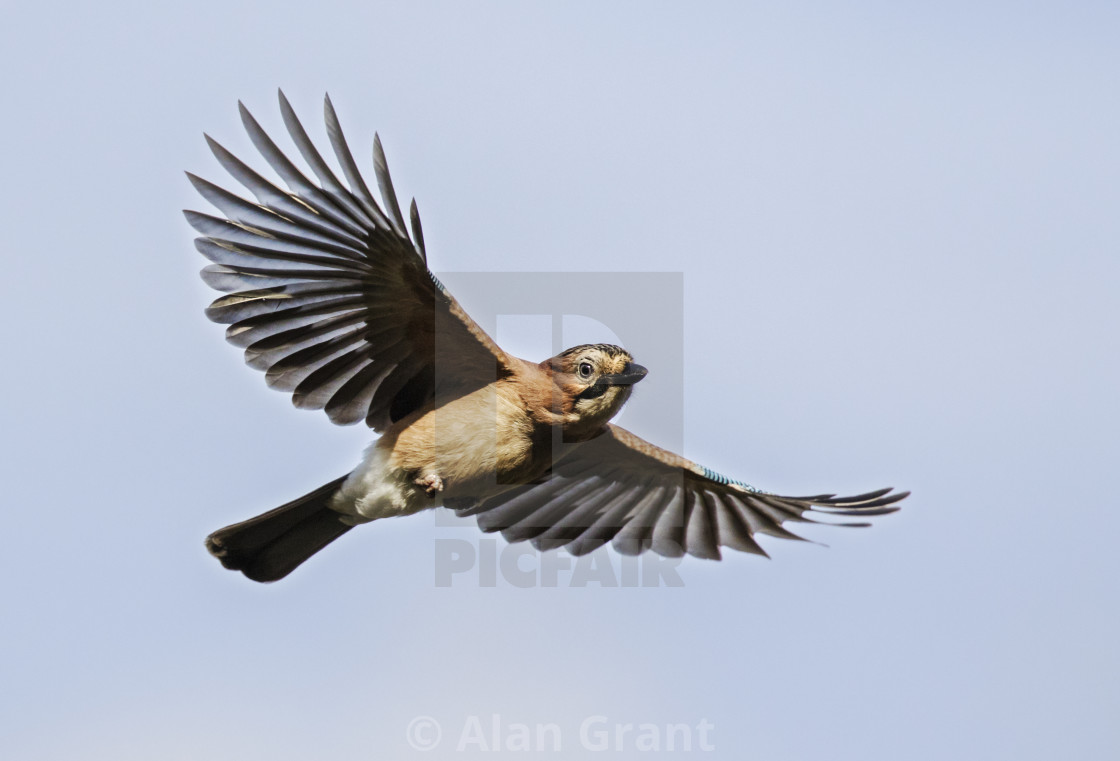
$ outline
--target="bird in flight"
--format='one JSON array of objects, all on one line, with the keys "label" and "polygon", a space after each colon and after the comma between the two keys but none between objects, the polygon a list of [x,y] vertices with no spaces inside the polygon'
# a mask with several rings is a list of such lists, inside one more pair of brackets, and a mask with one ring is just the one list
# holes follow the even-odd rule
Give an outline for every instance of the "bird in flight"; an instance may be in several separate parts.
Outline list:
[{"label": "bird in flight", "polygon": [[869,517],[893,512],[908,493],[882,489],[854,496],[787,497],[760,491],[656,446],[611,423],[647,371],[623,348],[608,344],[578,345],[538,364],[507,354],[477,325],[428,268],[423,234],[414,200],[407,222],[399,206],[379,138],[373,140],[374,173],[382,202],[376,200],[359,171],[328,96],[324,103],[326,131],[345,185],[316,148],[282,92],[278,102],[287,132],[317,183],[287,157],[242,104],[239,112],[251,141],[288,189],[277,187],[206,135],[218,163],[256,199],[250,201],[188,172],[192,185],[221,215],[184,211],[197,233],[196,248],[211,262],[201,273],[206,284],[223,293],[205,312],[211,320],[228,325],[226,340],[244,349],[246,363],[263,372],[268,386],[290,393],[295,407],[322,410],[336,424],[364,423],[379,434],[356,469],[289,503],[211,534],[205,544],[224,566],[262,583],[281,579],[315,553],[358,524],[444,506],[513,542],[528,540],[540,550],[561,548],[580,556],[610,542],[619,553],[633,555],[649,550],[665,556],[720,559],[722,547],[766,556],[755,535],[801,539],[783,526],[787,522],[814,522],[814,515]]}]

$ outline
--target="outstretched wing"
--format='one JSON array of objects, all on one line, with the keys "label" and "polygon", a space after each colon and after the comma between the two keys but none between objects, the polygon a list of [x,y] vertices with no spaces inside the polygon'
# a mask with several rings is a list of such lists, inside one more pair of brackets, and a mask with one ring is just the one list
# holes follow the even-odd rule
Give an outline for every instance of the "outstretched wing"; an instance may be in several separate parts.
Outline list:
[{"label": "outstretched wing", "polygon": [[[635,555],[649,549],[664,556],[679,557],[686,553],[703,558],[720,559],[722,546],[754,554],[767,555],[754,538],[757,533],[792,539],[802,539],[781,526],[786,522],[820,522],[806,514],[867,517],[894,512],[909,492],[892,493],[890,488],[850,497],[825,496],[787,497],[769,494],[724,477],[689,460],[655,446],[617,426],[609,425],[600,436],[578,445],[558,460],[548,475],[533,484],[519,487],[478,504],[455,511],[460,515],[477,515],[479,527],[488,532],[500,531],[509,542],[529,540],[541,551],[565,546],[572,555],[586,554],[609,542],[622,554]],[[830,525],[867,526],[862,522]]]},{"label": "outstretched wing", "polygon": [[383,204],[379,206],[359,173],[329,98],[324,99],[325,121],[330,142],[349,188],[341,183],[311,141],[282,92],[279,104],[288,133],[319,183],[312,182],[281,151],[243,105],[239,104],[243,123],[256,148],[289,189],[279,189],[207,136],[208,144],[221,165],[257,199],[248,201],[190,173],[192,185],[226,217],[184,211],[188,222],[203,236],[195,239],[197,249],[214,263],[202,270],[202,278],[213,288],[228,293],[214,301],[206,312],[209,319],[228,325],[226,340],[245,349],[246,363],[265,372],[267,385],[290,393],[297,408],[324,409],[333,423],[348,424],[364,421],[378,432],[441,395],[459,395],[494,381],[508,371],[508,357],[478,326],[427,269],[423,237],[415,202],[410,207],[411,238],[398,204],[379,138],[374,139],[374,169]]}]

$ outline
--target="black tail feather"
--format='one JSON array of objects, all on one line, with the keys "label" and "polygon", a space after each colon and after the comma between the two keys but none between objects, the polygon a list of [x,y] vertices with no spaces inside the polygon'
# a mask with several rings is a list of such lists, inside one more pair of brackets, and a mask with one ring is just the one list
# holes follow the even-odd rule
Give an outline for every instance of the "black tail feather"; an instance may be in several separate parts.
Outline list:
[{"label": "black tail feather", "polygon": [[343,476],[293,501],[248,520],[222,528],[206,538],[206,548],[228,569],[240,571],[249,579],[260,582],[276,581],[284,577],[306,560],[352,527],[340,520],[342,516],[329,507],[329,501],[345,480]]}]

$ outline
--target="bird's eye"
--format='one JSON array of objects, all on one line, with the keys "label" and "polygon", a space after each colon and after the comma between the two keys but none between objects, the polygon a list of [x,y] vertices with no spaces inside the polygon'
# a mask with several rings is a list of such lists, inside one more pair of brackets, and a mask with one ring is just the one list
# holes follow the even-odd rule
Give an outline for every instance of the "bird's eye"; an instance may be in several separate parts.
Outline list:
[{"label": "bird's eye", "polygon": [[590,378],[593,372],[593,368],[591,364],[587,362],[582,362],[579,366],[579,376],[585,379]]}]

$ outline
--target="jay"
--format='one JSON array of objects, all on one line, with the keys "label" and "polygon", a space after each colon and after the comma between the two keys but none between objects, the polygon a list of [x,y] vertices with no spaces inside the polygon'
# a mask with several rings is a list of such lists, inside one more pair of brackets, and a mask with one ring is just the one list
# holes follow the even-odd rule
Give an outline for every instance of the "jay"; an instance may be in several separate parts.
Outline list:
[{"label": "jay", "polygon": [[755,535],[800,539],[782,524],[814,521],[812,515],[869,517],[893,512],[908,493],[882,489],[854,496],[778,496],[725,477],[610,423],[647,372],[621,347],[603,344],[576,346],[538,364],[507,354],[478,326],[430,271],[415,200],[406,223],[397,200],[379,138],[374,139],[374,173],[382,202],[377,202],[358,170],[329,98],[324,103],[327,134],[346,185],[317,150],[282,92],[279,104],[287,131],[317,183],[283,153],[242,104],[240,116],[253,144],[289,189],[278,188],[207,136],[216,159],[256,200],[250,201],[189,173],[190,182],[221,216],[186,210],[187,221],[200,234],[195,247],[212,262],[201,271],[205,282],[222,293],[205,312],[211,320],[228,325],[226,339],[244,349],[247,364],[264,372],[268,386],[290,393],[295,407],[322,410],[336,424],[364,423],[379,434],[356,469],[289,503],[211,534],[205,544],[224,566],[262,583],[278,580],[356,525],[444,506],[513,542],[530,540],[540,551],[562,547],[579,556],[610,542],[617,551],[719,559],[722,547],[766,556]]}]

